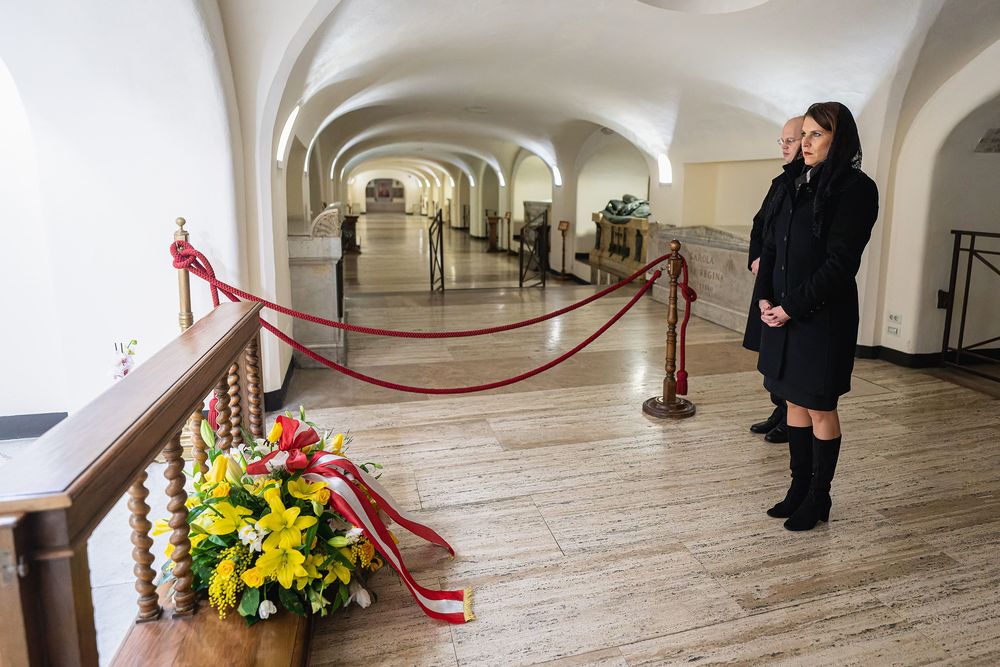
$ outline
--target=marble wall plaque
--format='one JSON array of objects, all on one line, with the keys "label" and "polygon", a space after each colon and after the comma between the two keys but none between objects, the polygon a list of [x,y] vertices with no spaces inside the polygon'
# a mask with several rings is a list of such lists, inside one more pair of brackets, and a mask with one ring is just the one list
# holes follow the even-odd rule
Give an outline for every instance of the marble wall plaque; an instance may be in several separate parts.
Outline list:
[{"label": "marble wall plaque", "polygon": [[[749,227],[680,227],[651,222],[649,256],[653,258],[670,252],[670,241],[677,238],[682,244],[681,253],[686,258],[689,268],[689,283],[699,296],[693,305],[692,314],[741,333],[745,328],[755,276],[747,269],[747,257],[749,245]],[[666,303],[668,296],[668,278],[664,273],[652,290],[653,299]],[[679,295],[678,310],[683,313],[683,301]]]}]

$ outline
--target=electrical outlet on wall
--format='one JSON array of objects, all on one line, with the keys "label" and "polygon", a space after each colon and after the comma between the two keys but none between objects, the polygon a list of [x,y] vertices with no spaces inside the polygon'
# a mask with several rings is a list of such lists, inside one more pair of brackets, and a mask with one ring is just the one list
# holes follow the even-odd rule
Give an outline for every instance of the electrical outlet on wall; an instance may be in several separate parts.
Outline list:
[{"label": "electrical outlet on wall", "polygon": [[897,324],[901,324],[902,320],[902,316],[898,313],[894,313],[890,312],[888,316],[888,321]]},{"label": "electrical outlet on wall", "polygon": [[898,326],[893,326],[891,325],[887,327],[887,331],[890,335],[897,336],[899,335],[900,330]]}]

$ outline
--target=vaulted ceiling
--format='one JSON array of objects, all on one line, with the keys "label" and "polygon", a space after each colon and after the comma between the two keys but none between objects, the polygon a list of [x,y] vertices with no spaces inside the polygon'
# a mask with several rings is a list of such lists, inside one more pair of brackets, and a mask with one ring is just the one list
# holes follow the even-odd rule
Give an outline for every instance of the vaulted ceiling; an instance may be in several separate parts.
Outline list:
[{"label": "vaulted ceiling", "polygon": [[497,141],[519,145],[555,165],[561,136],[582,124],[613,129],[651,157],[666,151],[676,161],[770,158],[775,127],[816,100],[838,99],[860,114],[892,81],[901,58],[940,8],[943,0],[552,0],[538,1],[454,0],[342,0],[323,23],[295,67],[303,87],[287,92],[303,104],[296,132],[306,146],[322,134],[327,160],[338,154],[338,165],[386,157],[396,145],[402,154],[421,141],[459,161],[494,154]]}]

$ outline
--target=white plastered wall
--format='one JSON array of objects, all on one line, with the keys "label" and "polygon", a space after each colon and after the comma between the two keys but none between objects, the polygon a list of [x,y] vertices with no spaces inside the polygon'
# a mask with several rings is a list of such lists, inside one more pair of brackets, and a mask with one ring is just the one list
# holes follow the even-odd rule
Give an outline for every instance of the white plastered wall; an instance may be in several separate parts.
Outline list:
[{"label": "white plastered wall", "polygon": [[[58,12],[43,4],[25,4],[5,13],[0,26],[0,58],[6,63],[20,93],[36,150],[39,197],[37,216],[46,245],[44,252],[55,289],[50,301],[40,297],[23,316],[25,322],[45,322],[53,313],[58,323],[51,329],[61,353],[62,379],[48,378],[46,385],[61,382],[63,409],[71,412],[93,398],[112,383],[109,365],[115,342],[138,338],[138,355],[141,362],[177,335],[177,279],[167,251],[179,214],[189,219],[193,241],[212,261],[218,273],[239,284],[248,272],[239,247],[236,164],[228,103],[232,90],[220,65],[211,23],[214,6],[180,0],[169,3],[60,3]],[[23,395],[20,410],[55,409],[48,391],[33,397]],[[193,279],[195,316],[205,315],[209,307],[208,290]],[[38,384],[20,377],[12,384],[24,388]]]},{"label": "white plastered wall", "polygon": [[17,89],[4,63],[0,60],[0,221],[5,239],[17,239],[16,251],[7,253],[0,267],[0,284],[5,285],[4,308],[8,323],[0,329],[0,366],[4,369],[5,379],[0,388],[0,415],[33,414],[66,410],[64,357],[58,333],[58,312],[44,305],[58,302],[52,287],[52,270],[48,249],[51,244],[48,226],[43,221],[36,154],[30,126]]}]

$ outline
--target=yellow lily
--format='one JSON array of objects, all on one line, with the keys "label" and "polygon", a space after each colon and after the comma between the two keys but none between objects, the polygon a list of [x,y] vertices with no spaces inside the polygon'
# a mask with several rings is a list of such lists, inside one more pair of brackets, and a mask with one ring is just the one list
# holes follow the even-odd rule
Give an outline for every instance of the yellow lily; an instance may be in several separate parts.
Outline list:
[{"label": "yellow lily", "polygon": [[287,481],[287,487],[288,491],[293,497],[305,500],[320,502],[321,494],[322,490],[327,488],[323,482],[310,482],[302,478]]},{"label": "yellow lily", "polygon": [[278,547],[264,552],[258,559],[255,567],[265,576],[275,576],[283,588],[291,588],[296,577],[308,576],[308,572],[303,566],[306,557],[295,549]]},{"label": "yellow lily", "polygon": [[213,483],[218,483],[225,480],[228,469],[228,458],[225,454],[221,454],[216,457],[211,466],[211,467],[204,477],[205,481]]},{"label": "yellow lily", "polygon": [[320,574],[317,567],[317,559],[315,555],[311,555],[303,562],[303,568],[307,573],[305,576],[297,577],[295,581],[296,587],[298,590],[302,590],[311,580],[320,578]]},{"label": "yellow lily", "polygon": [[238,531],[242,526],[250,524],[244,517],[252,515],[252,510],[241,506],[234,506],[227,502],[220,502],[212,505],[210,509],[203,513],[199,518],[205,517],[206,523],[205,530],[211,535],[226,535]]},{"label": "yellow lily", "polygon": [[324,579],[324,584],[329,584],[338,579],[345,585],[349,583],[351,576],[351,571],[338,561],[334,561],[330,566],[329,572]]},{"label": "yellow lily", "polygon": [[257,524],[270,532],[263,544],[265,550],[277,547],[287,548],[300,545],[302,538],[301,531],[317,523],[316,517],[299,516],[301,510],[297,507],[285,508],[276,489],[269,489],[264,496],[271,508],[271,512],[260,519]]}]

